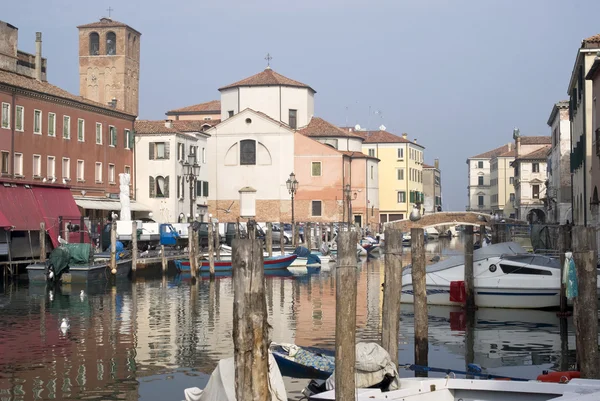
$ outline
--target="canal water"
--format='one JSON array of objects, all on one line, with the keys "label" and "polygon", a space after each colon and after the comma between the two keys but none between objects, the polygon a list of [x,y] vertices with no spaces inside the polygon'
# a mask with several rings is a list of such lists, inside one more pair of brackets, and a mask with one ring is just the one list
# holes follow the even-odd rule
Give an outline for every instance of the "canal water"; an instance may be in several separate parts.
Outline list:
[{"label": "canal water", "polygon": [[[213,281],[203,279],[191,287],[188,277],[171,272],[163,278],[158,267],[137,271],[136,279],[114,285],[104,284],[83,287],[67,286],[55,290],[19,281],[0,288],[0,400],[136,400],[151,401],[182,400],[184,388],[194,386],[202,387],[219,360],[233,355],[232,328],[233,291],[231,277],[220,277]],[[517,310],[481,309],[477,311],[472,347],[465,347],[465,320],[460,308],[430,306],[429,311],[429,366],[465,370],[466,361],[478,364],[488,373],[533,379],[545,369],[557,368],[572,359],[575,340],[571,322],[561,337],[561,326],[555,312]],[[320,273],[308,275],[305,270],[293,270],[287,276],[267,276],[266,281],[267,302],[272,341],[333,349],[335,340],[335,267],[325,267]],[[383,260],[373,259],[358,264],[357,340],[378,342],[381,328]],[[413,363],[413,313],[411,305],[402,305],[399,356],[401,365]],[[457,239],[432,242],[426,246],[428,257],[438,254],[443,256],[463,250]],[[298,399],[307,380],[285,378],[289,398]],[[400,376],[413,376],[413,372],[401,368]],[[63,318],[68,320],[68,329],[60,329]],[[408,254],[404,256],[405,264],[411,258]]]}]

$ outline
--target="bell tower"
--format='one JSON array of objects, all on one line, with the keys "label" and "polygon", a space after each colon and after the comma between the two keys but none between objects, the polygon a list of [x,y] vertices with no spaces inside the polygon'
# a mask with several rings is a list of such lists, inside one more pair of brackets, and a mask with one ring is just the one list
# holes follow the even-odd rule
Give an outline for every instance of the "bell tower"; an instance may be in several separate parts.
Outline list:
[{"label": "bell tower", "polygon": [[140,39],[141,33],[123,23],[107,18],[101,18],[100,21],[79,26],[79,55],[80,95],[87,99],[113,107],[131,114],[138,115],[139,95]]}]

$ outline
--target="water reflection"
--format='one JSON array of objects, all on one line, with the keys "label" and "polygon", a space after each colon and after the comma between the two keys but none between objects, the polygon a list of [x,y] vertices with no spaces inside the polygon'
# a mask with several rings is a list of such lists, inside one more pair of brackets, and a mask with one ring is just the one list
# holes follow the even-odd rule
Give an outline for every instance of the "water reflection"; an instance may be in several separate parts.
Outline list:
[{"label": "water reflection", "polygon": [[[0,295],[0,400],[51,399],[84,399],[88,400],[135,399],[150,400],[181,399],[183,387],[205,384],[206,376],[200,372],[211,373],[219,359],[233,355],[232,331],[233,292],[231,276],[222,276],[212,281],[204,278],[192,285],[187,276],[173,275],[162,277],[149,271],[140,271],[134,282],[124,282],[115,287],[108,285],[78,287],[67,286],[54,290],[51,300],[47,287],[18,284],[8,285]],[[491,310],[480,309],[475,314],[472,359],[491,373],[507,374],[507,368],[513,376],[534,377],[544,369],[559,365],[567,356],[565,345],[574,349],[573,333],[568,331],[568,344],[561,344],[559,319],[552,312]],[[310,275],[300,269],[283,276],[266,277],[267,304],[272,340],[278,342],[295,342],[300,345],[333,348],[335,340],[335,267]],[[459,309],[448,307],[429,307],[430,347],[430,366],[464,370],[466,356],[464,315]],[[374,258],[359,265],[357,284],[357,339],[361,341],[379,341],[381,321],[383,262]],[[411,305],[402,305],[399,360],[409,365],[413,360],[413,318]],[[461,249],[457,240],[430,242],[427,247],[428,255],[452,252]],[[286,379],[290,396],[297,396],[306,382]],[[59,328],[62,317],[69,319],[70,327],[64,335]],[[406,251],[403,263],[409,263],[410,255]]]}]

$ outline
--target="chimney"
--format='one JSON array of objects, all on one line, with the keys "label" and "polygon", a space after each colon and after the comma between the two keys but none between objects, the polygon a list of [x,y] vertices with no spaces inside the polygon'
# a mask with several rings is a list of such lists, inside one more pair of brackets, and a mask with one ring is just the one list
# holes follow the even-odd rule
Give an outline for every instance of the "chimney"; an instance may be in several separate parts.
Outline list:
[{"label": "chimney", "polygon": [[403,133],[402,136],[403,139],[407,139],[407,133]]},{"label": "chimney", "polygon": [[508,148],[509,153],[512,149],[512,143],[509,143],[507,144]]},{"label": "chimney", "polygon": [[417,143],[417,138],[415,138],[414,141],[414,143]]},{"label": "chimney", "polygon": [[35,66],[35,79],[41,82],[42,80],[42,33],[40,32],[36,32],[36,43]]},{"label": "chimney", "polygon": [[108,106],[114,109],[116,108],[117,104],[117,100],[116,98],[112,98],[112,99],[109,103],[108,101]]},{"label": "chimney", "polygon": [[173,121],[169,119],[168,119],[166,120],[165,121],[165,127],[170,129],[173,128]]},{"label": "chimney", "polygon": [[439,159],[435,158],[437,159],[434,159],[434,167],[439,170]]},{"label": "chimney", "polygon": [[518,158],[520,155],[521,139],[522,138],[518,137],[515,139],[515,143],[516,157]]}]

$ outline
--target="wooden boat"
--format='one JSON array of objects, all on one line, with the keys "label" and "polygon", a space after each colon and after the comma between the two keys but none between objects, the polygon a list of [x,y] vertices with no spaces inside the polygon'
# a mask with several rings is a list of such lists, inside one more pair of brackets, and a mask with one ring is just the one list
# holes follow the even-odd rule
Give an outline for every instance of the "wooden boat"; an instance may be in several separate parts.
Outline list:
[{"label": "wooden boat", "polygon": [[[278,270],[287,269],[298,256],[291,254],[293,255],[273,256],[274,257],[264,259],[264,270]],[[232,259],[222,259],[220,260],[215,260],[214,266],[215,272],[232,271]],[[175,265],[179,271],[190,271],[190,266],[189,259],[181,259],[179,260],[175,260]],[[209,260],[201,260],[200,273],[207,273],[210,271]]]},{"label": "wooden boat", "polygon": [[300,378],[326,379],[332,374],[335,366],[335,361],[333,352],[313,347],[300,347],[293,344],[278,344],[274,343],[270,345],[270,350],[276,361],[282,374],[289,377]]},{"label": "wooden boat", "polygon": [[[60,281],[63,283],[82,283],[110,279],[112,275],[109,261],[101,260],[94,260],[92,263],[80,265],[70,265],[67,272],[62,273]],[[26,267],[30,283],[46,283],[48,280],[48,271],[45,263],[35,263]],[[132,266],[132,259],[122,259],[117,262],[117,271],[116,278],[128,277],[131,272]]]}]

